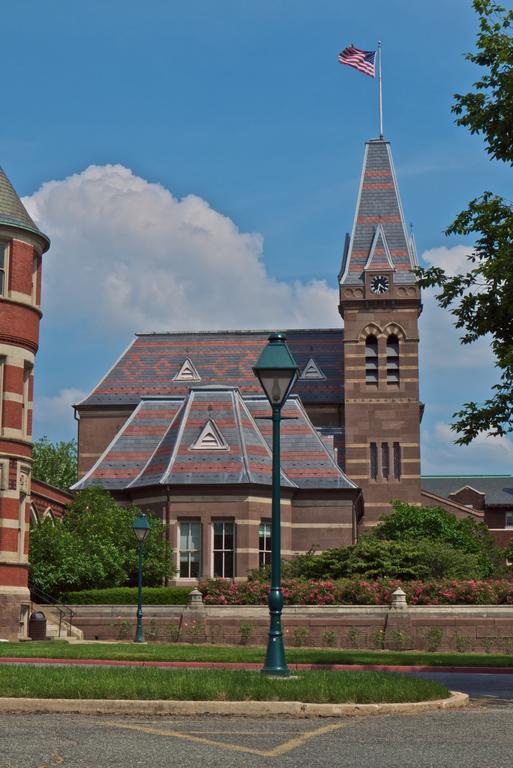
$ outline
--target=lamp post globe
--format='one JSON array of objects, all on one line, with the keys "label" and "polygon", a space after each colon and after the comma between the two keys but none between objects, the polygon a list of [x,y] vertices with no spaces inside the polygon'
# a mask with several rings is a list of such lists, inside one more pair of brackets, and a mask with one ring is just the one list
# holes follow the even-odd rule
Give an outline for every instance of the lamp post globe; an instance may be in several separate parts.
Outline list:
[{"label": "lamp post globe", "polygon": [[272,513],[271,536],[271,586],[268,599],[270,615],[270,625],[266,655],[262,673],[275,676],[287,676],[289,672],[286,661],[281,622],[281,617],[284,599],[281,588],[281,537],[280,434],[281,410],[297,379],[299,373],[297,365],[287,345],[285,333],[277,332],[270,335],[268,341],[253,369],[271,406],[272,412]]},{"label": "lamp post globe", "polygon": [[149,522],[145,514],[141,512],[132,524],[132,529],[137,540],[138,548],[138,596],[137,619],[136,635],[134,641],[137,642],[144,642],[142,622],[142,571],[143,559],[144,543],[150,531],[150,527]]}]

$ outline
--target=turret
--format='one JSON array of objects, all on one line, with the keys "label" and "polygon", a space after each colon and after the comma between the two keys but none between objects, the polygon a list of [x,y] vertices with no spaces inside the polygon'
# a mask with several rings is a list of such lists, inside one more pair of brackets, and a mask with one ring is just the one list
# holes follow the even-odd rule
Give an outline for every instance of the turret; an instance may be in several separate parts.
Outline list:
[{"label": "turret", "polygon": [[0,638],[14,639],[26,636],[30,596],[28,588],[28,558],[31,478],[33,381],[35,357],[38,348],[41,294],[41,256],[49,248],[49,241],[32,220],[4,172],[0,168]]}]

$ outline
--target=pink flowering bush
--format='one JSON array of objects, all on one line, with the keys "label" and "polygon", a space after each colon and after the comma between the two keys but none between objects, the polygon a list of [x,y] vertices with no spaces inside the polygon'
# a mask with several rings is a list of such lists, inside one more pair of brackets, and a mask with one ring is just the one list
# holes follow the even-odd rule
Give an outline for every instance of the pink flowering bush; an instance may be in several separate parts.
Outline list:
[{"label": "pink flowering bush", "polygon": [[[405,590],[407,602],[412,605],[452,605],[463,604],[494,605],[513,604],[513,581],[507,579],[469,580],[403,581],[393,579],[376,581],[358,579],[352,580],[313,580],[285,579],[281,585],[286,605],[390,605],[392,594],[398,586]],[[268,582],[259,581],[235,582],[219,579],[200,582],[199,588],[203,595],[204,603],[212,605],[253,605],[266,604],[269,587]]]}]

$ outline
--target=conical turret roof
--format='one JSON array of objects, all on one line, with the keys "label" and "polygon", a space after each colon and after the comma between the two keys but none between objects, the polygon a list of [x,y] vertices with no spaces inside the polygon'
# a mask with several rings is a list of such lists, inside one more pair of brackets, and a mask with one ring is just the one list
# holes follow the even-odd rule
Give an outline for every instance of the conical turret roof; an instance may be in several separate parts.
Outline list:
[{"label": "conical turret roof", "polygon": [[394,269],[394,282],[401,283],[415,282],[413,271],[417,264],[414,242],[406,228],[389,142],[382,139],[377,139],[366,142],[365,153],[355,215],[351,237],[347,240],[342,264],[340,282],[344,284],[354,284],[363,283],[365,270],[390,268]]},{"label": "conical turret roof", "polygon": [[44,235],[31,218],[3,169],[0,166],[0,224],[13,226],[28,230],[42,237],[46,242],[46,249],[49,244],[48,238]]}]

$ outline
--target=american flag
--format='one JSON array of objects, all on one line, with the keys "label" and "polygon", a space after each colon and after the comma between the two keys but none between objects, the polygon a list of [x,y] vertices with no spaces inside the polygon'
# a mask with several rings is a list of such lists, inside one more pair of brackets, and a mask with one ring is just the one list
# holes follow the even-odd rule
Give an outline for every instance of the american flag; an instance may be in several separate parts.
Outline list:
[{"label": "american flag", "polygon": [[341,52],[338,58],[340,63],[353,67],[359,71],[371,77],[375,77],[375,59],[376,51],[366,51],[358,49],[352,45],[350,45]]}]

